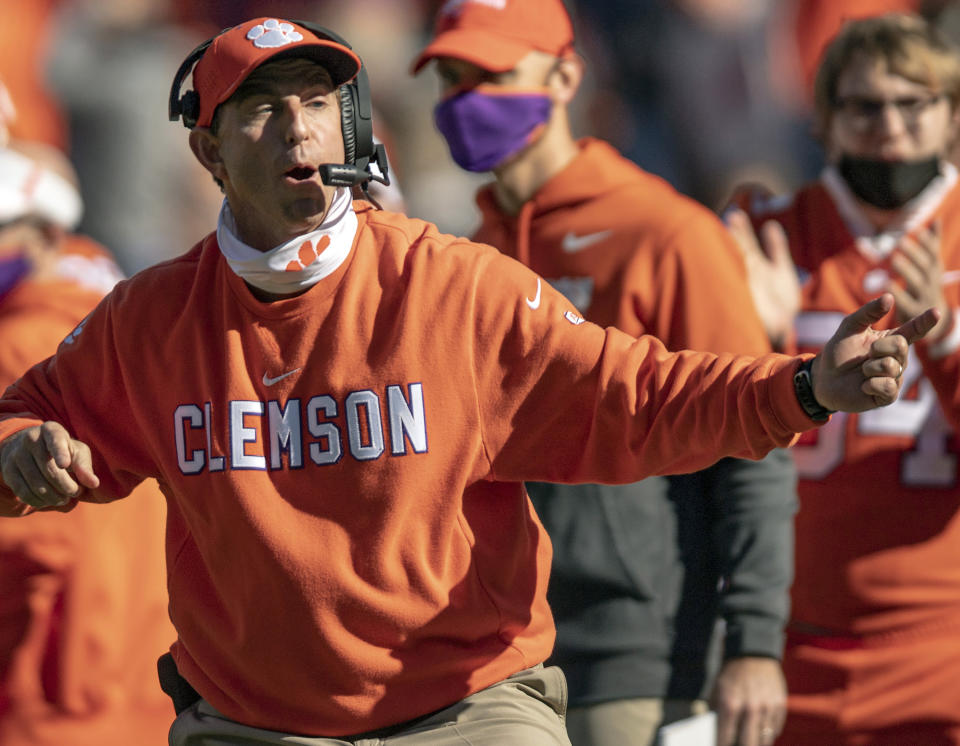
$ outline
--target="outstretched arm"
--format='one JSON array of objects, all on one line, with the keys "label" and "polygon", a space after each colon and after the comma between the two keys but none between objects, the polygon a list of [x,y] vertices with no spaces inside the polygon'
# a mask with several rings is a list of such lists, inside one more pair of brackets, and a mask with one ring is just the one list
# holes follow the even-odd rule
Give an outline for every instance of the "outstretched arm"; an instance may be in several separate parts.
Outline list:
[{"label": "outstretched arm", "polygon": [[0,473],[5,484],[25,504],[38,509],[61,507],[82,495],[85,489],[95,489],[100,483],[93,470],[90,448],[84,443],[72,438],[64,427],[57,422],[49,421],[16,433],[0,443]]}]

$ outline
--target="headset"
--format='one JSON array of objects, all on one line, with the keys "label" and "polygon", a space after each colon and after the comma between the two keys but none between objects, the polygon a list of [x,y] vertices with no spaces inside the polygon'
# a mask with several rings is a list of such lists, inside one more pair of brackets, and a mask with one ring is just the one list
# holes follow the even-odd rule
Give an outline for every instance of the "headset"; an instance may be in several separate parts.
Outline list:
[{"label": "headset", "polygon": [[[375,142],[373,135],[372,108],[369,82],[365,66],[361,64],[360,70],[353,80],[340,86],[341,125],[345,154],[345,164],[322,164],[318,169],[322,182],[328,186],[349,187],[360,185],[367,197],[368,183],[373,180],[389,186],[387,157],[383,144]],[[181,119],[185,127],[192,130],[197,124],[200,103],[198,95],[193,89],[180,94],[185,80],[216,37],[211,37],[193,50],[181,64],[174,78],[170,91],[168,111],[170,121]],[[291,22],[307,29],[318,37],[352,49],[351,45],[339,35],[330,30],[311,22],[295,20]]]}]

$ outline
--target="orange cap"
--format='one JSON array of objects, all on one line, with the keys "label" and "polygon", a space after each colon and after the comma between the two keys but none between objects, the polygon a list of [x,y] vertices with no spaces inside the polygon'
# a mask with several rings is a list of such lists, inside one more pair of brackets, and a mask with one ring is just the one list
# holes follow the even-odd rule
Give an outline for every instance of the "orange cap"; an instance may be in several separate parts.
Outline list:
[{"label": "orange cap", "polygon": [[448,57],[462,60],[492,72],[503,72],[513,69],[522,57],[534,49],[559,57],[572,48],[574,36],[571,20],[562,0],[448,0],[438,14],[433,39],[413,63],[412,72],[416,75],[429,60],[439,57]]},{"label": "orange cap", "polygon": [[257,18],[236,26],[215,37],[198,62],[193,72],[193,87],[199,98],[198,126],[206,127],[211,124],[216,107],[230,97],[255,68],[278,55],[311,57],[317,60],[329,73],[335,86],[339,86],[353,79],[360,70],[361,59],[348,47],[316,35],[308,29],[289,21],[273,18]]}]

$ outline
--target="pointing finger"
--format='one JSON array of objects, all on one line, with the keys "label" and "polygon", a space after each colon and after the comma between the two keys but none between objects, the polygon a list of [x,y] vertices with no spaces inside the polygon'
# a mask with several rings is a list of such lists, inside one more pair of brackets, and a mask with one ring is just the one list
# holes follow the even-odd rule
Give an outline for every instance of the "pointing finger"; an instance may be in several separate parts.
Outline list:
[{"label": "pointing finger", "polygon": [[892,333],[902,336],[907,340],[908,344],[912,344],[922,338],[933,329],[941,318],[941,313],[939,309],[934,308],[930,308],[906,322]]}]

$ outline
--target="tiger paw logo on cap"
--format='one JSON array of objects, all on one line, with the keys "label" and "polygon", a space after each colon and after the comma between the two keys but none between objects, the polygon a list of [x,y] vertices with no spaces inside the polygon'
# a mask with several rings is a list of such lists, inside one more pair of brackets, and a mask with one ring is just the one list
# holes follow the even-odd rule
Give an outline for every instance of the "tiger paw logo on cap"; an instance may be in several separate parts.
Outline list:
[{"label": "tiger paw logo on cap", "polygon": [[245,36],[252,41],[257,48],[275,48],[303,40],[303,35],[294,29],[294,25],[272,18],[251,28]]}]

